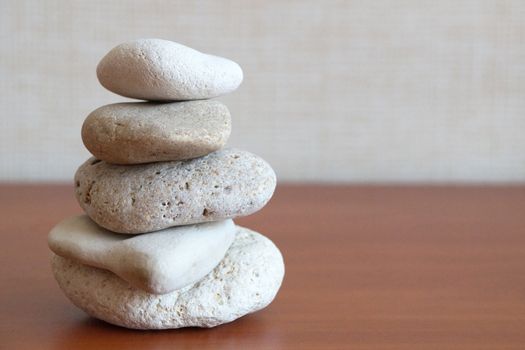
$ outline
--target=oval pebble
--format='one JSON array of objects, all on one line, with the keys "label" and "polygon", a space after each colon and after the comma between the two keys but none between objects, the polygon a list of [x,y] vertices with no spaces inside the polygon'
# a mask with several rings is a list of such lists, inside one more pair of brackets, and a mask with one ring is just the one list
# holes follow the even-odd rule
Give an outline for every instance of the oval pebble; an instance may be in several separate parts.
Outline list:
[{"label": "oval pebble", "polygon": [[231,119],[230,114],[226,106],[216,101],[189,101],[185,102],[163,103],[121,103],[106,105],[95,110],[85,120],[82,129],[82,139],[86,148],[97,158],[113,164],[132,164],[187,159],[200,157],[222,148],[226,143],[231,131]]},{"label": "oval pebble", "polygon": [[194,285],[163,295],[152,294],[133,287],[111,272],[82,264],[75,261],[55,255],[52,259],[52,270],[59,285],[69,299],[78,307],[94,317],[119,326],[136,329],[163,329],[187,327],[212,327],[232,321],[242,316],[259,310],[267,306],[274,298],[280,287],[284,274],[284,265],[281,253],[269,239],[249,229],[238,227],[236,238],[223,259],[215,269]]},{"label": "oval pebble", "polygon": [[126,97],[155,101],[208,99],[234,91],[241,84],[243,77],[243,72],[238,64],[228,59],[203,53],[175,42],[159,39],[141,39],[121,44],[112,49],[102,59],[97,67],[97,76],[101,84],[110,91]]},{"label": "oval pebble", "polygon": [[162,162],[136,165],[114,165],[92,158],[79,167],[75,175],[76,195],[77,200],[88,216],[101,226],[114,232],[135,234],[149,232],[175,226],[219,220],[252,214],[262,208],[270,199],[275,189],[276,177],[272,167],[261,158],[249,152],[233,149],[222,149],[206,156],[185,161]]}]

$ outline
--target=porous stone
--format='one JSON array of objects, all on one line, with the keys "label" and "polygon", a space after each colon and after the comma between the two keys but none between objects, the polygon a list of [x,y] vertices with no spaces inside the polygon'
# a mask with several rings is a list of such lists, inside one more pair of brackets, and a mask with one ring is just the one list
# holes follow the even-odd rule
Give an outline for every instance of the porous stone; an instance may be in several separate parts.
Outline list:
[{"label": "porous stone", "polygon": [[201,279],[216,267],[235,238],[236,229],[232,219],[208,223],[171,228],[147,234],[131,236],[114,233],[100,227],[85,215],[65,219],[52,229],[48,237],[48,245],[54,253],[81,263],[111,271],[134,287],[156,294],[164,294],[185,287]]},{"label": "porous stone", "polygon": [[185,161],[162,162],[137,165],[114,165],[92,158],[79,167],[75,175],[76,197],[81,207],[99,225],[109,230],[121,233],[142,233],[163,229],[169,227],[232,218],[251,214],[262,208],[272,196],[276,183],[276,176],[269,164],[259,157],[249,152],[233,149],[222,149],[206,156]]},{"label": "porous stone", "polygon": [[87,149],[97,158],[110,163],[121,164],[131,164],[188,159],[202,156],[222,148],[226,143],[231,131],[231,118],[227,107],[218,101],[188,101],[169,103],[121,103],[106,105],[95,110],[85,120],[82,129],[82,139]]},{"label": "porous stone", "polygon": [[125,281],[109,271],[88,266],[69,259],[54,255],[52,259],[52,268],[57,281],[67,297],[77,306],[92,316],[113,324],[133,329],[162,329],[188,327],[211,327],[232,321],[242,316],[264,308],[273,300],[281,284],[284,274],[284,266],[282,257],[276,246],[267,238],[246,228],[238,227],[236,238],[223,259],[215,269],[201,280],[193,285],[167,294],[159,295],[149,293],[131,286]]},{"label": "porous stone", "polygon": [[236,62],[220,57],[202,53],[193,49],[171,41],[159,39],[141,39],[121,44],[112,49],[99,63],[97,69],[97,75],[100,82],[108,90],[126,97],[156,101],[163,100],[182,100],[207,99],[234,91],[241,84],[243,77],[243,71]]}]

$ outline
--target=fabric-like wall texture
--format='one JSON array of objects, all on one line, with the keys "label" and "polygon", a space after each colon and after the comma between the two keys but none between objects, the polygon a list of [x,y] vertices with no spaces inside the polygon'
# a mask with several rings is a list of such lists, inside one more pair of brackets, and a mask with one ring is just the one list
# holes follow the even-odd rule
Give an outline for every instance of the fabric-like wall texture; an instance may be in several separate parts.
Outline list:
[{"label": "fabric-like wall texture", "polygon": [[101,57],[116,44],[135,38],[155,37],[173,40],[203,51],[231,58],[243,66],[245,79],[239,90],[220,99],[231,109],[234,130],[228,145],[246,149],[262,156],[274,166],[280,180],[371,182],[525,181],[525,0],[482,0],[302,1],[5,1],[0,2],[1,53],[0,62],[0,180],[15,181],[29,180],[70,181],[76,169],[89,155],[82,145],[80,131],[83,120],[92,110],[104,104],[127,100],[105,90],[96,80],[95,69]]}]

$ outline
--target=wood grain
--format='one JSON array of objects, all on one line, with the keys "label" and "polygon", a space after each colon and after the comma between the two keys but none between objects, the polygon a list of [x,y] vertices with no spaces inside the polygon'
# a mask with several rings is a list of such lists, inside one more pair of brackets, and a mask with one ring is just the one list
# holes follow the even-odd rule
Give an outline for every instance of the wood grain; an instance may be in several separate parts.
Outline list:
[{"label": "wood grain", "polygon": [[269,236],[282,249],[287,270],[282,290],[273,304],[263,311],[213,329],[187,329],[167,331],[133,331],[116,327],[90,318],[70,304],[56,285],[50,270],[46,236],[50,228],[62,218],[80,212],[69,186],[45,185],[1,185],[0,190],[0,234],[2,239],[0,261],[0,349],[166,349],[170,348],[231,349],[522,349],[525,345],[525,187],[406,187],[280,186],[270,204],[259,213],[237,221]]}]

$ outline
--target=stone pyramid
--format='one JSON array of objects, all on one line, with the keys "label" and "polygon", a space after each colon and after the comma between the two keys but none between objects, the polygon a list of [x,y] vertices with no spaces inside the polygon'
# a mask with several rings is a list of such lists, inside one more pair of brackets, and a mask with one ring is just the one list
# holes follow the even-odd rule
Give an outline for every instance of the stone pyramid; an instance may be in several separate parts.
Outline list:
[{"label": "stone pyramid", "polygon": [[224,148],[231,131],[231,118],[227,107],[211,98],[234,91],[244,79],[241,68],[231,60],[203,53],[171,41],[156,39],[142,39],[121,44],[111,50],[98,64],[97,73],[100,83],[109,90],[123,96],[146,101],[111,104],[98,108],[87,117],[82,128],[82,138],[86,147],[94,156],[81,165],[74,176],[76,199],[86,214],[65,219],[52,229],[48,237],[54,275],[65,295],[77,306],[92,316],[116,325],[137,329],[164,329],[194,326],[211,327],[226,323],[266,307],[278,293],[284,274],[283,258],[277,247],[265,236],[235,224],[231,219],[257,212],[269,201],[275,189],[276,179],[273,169],[262,158],[243,150]]}]

